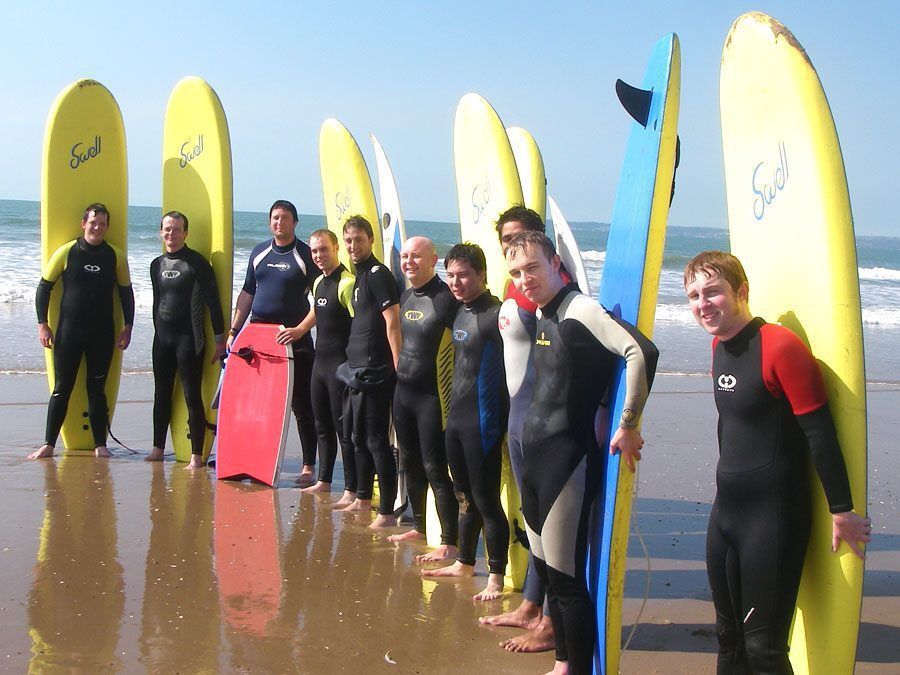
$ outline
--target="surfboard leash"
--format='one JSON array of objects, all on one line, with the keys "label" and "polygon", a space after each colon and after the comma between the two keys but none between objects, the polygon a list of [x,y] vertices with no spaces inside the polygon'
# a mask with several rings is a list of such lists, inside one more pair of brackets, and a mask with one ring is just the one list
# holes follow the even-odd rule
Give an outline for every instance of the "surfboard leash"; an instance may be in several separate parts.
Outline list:
[{"label": "surfboard leash", "polygon": [[[631,640],[635,634],[641,617],[646,605],[649,596],[651,579],[652,573],[651,562],[647,548],[637,521],[636,509],[632,507],[631,520],[631,524],[641,546],[646,564],[646,579],[643,600],[634,622],[631,630],[623,645],[620,655],[624,655],[627,650]],[[634,500],[637,501],[639,490],[639,481],[640,463],[636,463],[635,490]]]}]

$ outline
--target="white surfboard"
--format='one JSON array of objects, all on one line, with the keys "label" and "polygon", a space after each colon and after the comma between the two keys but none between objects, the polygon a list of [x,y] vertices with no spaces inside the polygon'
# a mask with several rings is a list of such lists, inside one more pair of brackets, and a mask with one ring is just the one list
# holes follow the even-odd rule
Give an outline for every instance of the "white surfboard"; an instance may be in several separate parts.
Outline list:
[{"label": "white surfboard", "polygon": [[588,281],[582,257],[571,229],[555,201],[552,197],[548,197],[548,202],[555,235],[555,243],[557,251],[566,270],[575,275],[580,291],[587,295],[591,295]]}]

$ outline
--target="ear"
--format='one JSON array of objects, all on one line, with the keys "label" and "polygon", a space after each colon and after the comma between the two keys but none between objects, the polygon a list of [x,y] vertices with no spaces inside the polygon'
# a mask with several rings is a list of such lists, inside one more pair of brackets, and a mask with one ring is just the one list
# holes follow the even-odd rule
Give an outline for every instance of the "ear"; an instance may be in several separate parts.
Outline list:
[{"label": "ear", "polygon": [[740,300],[746,303],[750,302],[749,301],[749,286],[747,282],[743,282],[739,288],[737,294]]},{"label": "ear", "polygon": [[561,266],[561,260],[558,254],[554,254],[550,261],[551,262],[551,266],[554,272],[559,273]]}]

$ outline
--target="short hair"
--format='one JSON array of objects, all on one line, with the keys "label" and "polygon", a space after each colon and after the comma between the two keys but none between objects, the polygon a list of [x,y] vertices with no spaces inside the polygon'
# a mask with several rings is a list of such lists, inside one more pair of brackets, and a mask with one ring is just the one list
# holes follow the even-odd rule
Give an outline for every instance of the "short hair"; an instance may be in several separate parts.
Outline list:
[{"label": "short hair", "polygon": [[697,254],[686,266],[684,272],[684,283],[685,287],[694,280],[698,273],[703,273],[710,277],[717,275],[729,283],[733,291],[737,292],[743,283],[749,285],[746,273],[739,259],[730,253],[717,250],[708,250]]},{"label": "short hair", "polygon": [[468,242],[455,244],[447,254],[444,260],[445,269],[454,261],[464,262],[468,264],[478,273],[486,273],[486,259],[483,250],[479,245]]},{"label": "short hair", "polygon": [[347,219],[344,223],[342,231],[345,233],[350,229],[358,229],[363,231],[370,239],[374,239],[374,232],[371,224],[364,216],[358,215],[354,215]]},{"label": "short hair", "polygon": [[533,210],[526,207],[522,204],[516,204],[501,213],[497,220],[495,228],[499,238],[502,234],[502,230],[504,225],[510,222],[521,222],[526,230],[545,233],[546,226],[539,214]]},{"label": "short hair", "polygon": [[528,231],[518,233],[508,242],[505,254],[508,259],[512,253],[521,251],[524,254],[528,248],[535,248],[541,250],[548,260],[552,260],[557,254],[554,244],[544,233],[536,231]]},{"label": "short hair", "polygon": [[297,210],[292,202],[285,200],[276,200],[269,209],[269,217],[271,220],[272,213],[277,209],[283,209],[289,211],[292,215],[295,223],[299,223],[299,218]]},{"label": "short hair", "polygon": [[86,207],[83,214],[82,222],[86,222],[92,213],[95,215],[106,215],[108,224],[111,220],[110,212],[105,205],[99,202],[94,202]]},{"label": "short hair", "polygon": [[183,223],[184,227],[184,231],[187,232],[189,227],[189,221],[186,215],[181,212],[176,210],[172,210],[163,215],[160,221],[160,230],[163,226],[163,221],[167,218],[180,219]]},{"label": "short hair", "polygon": [[321,228],[314,231],[310,234],[310,239],[315,238],[327,239],[333,247],[339,245],[338,239],[334,232],[330,230],[325,228]]}]

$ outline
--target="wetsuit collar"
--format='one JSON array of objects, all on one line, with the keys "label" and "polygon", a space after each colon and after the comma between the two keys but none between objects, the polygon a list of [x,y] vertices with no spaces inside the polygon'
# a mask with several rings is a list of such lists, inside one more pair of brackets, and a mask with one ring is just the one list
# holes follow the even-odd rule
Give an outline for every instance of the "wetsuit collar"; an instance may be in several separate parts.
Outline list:
[{"label": "wetsuit collar", "polygon": [[489,299],[491,295],[487,288],[485,291],[469,303],[464,303],[464,307],[468,310],[480,307],[486,304]]},{"label": "wetsuit collar", "polygon": [[292,250],[296,245],[297,240],[295,236],[294,238],[289,244],[285,245],[279,245],[273,237],[272,242],[272,246],[274,251],[278,253],[286,253]]},{"label": "wetsuit collar", "polygon": [[342,263],[338,263],[337,267],[329,274],[324,276],[327,279],[339,279],[341,275],[346,268]]},{"label": "wetsuit collar", "polygon": [[186,244],[176,251],[172,252],[165,252],[165,256],[170,259],[181,259],[186,255],[188,250],[188,246]]},{"label": "wetsuit collar", "polygon": [[356,263],[355,264],[357,270],[368,271],[381,263],[378,260],[374,255],[371,255],[366,259]]},{"label": "wetsuit collar", "polygon": [[100,244],[94,245],[89,243],[82,237],[78,237],[77,242],[78,246],[83,250],[90,253],[95,253],[99,252],[104,249],[108,244],[104,239]]},{"label": "wetsuit collar", "polygon": [[718,340],[726,349],[732,350],[741,348],[758,332],[760,327],[766,323],[765,320],[759,317],[754,317],[737,333],[728,340]]},{"label": "wetsuit collar", "polygon": [[436,272],[433,277],[427,282],[418,288],[412,290],[417,296],[421,296],[425,295],[430,291],[438,287],[441,281]]},{"label": "wetsuit collar", "polygon": [[579,292],[577,285],[573,283],[568,283],[554,296],[554,298],[541,309],[541,315],[545,317],[555,315],[561,304],[570,292]]}]

